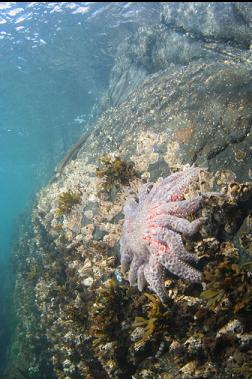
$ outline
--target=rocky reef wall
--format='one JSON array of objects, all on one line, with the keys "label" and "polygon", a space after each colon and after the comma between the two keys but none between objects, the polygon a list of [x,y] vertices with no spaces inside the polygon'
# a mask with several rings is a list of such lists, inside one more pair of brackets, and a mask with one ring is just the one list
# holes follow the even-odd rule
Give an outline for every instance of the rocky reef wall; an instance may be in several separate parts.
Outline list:
[{"label": "rocky reef wall", "polygon": [[[163,3],[160,25],[141,29],[119,47],[107,96],[104,100],[104,112],[93,127],[93,131],[79,145],[76,159],[69,160],[51,183],[39,193],[33,212],[33,230],[20,244],[17,263],[16,303],[21,315],[12,354],[18,348],[24,353],[12,368],[10,377],[44,378],[43,370],[52,370],[50,375],[60,379],[133,378],[187,379],[194,378],[249,378],[251,374],[251,356],[252,336],[249,321],[251,314],[251,225],[252,195],[251,178],[252,74],[250,43],[252,14],[248,3],[224,3],[221,8],[217,3]],[[207,221],[195,238],[184,239],[187,249],[198,256],[206,287],[190,284],[167,273],[166,283],[169,300],[165,305],[148,289],[143,293],[132,287],[121,273],[119,262],[119,243],[124,217],[122,210],[125,202],[130,196],[136,196],[141,185],[182,169],[188,163],[209,169],[188,195],[218,189],[223,195],[222,200],[212,197],[201,210]]]},{"label": "rocky reef wall", "polygon": [[230,59],[238,62],[252,60],[250,51],[252,18],[250,4],[245,2],[241,3],[234,2],[218,3],[211,3],[191,2],[190,4],[169,2],[163,4],[163,8],[160,14],[160,23],[153,27],[141,27],[138,32],[122,42],[119,46],[111,76],[108,93],[104,100],[105,107],[117,105],[125,101],[130,93],[143,84],[145,78],[149,75],[165,69],[171,70],[175,67],[182,67],[194,62],[202,61],[206,63],[220,61],[224,62]]}]

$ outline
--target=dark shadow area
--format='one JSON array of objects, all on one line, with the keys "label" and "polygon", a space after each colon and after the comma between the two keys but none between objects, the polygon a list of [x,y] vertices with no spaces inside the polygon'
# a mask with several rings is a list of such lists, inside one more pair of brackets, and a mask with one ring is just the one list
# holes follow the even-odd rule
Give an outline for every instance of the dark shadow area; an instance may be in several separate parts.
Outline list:
[{"label": "dark shadow area", "polygon": [[8,352],[10,347],[12,337],[15,331],[16,325],[16,321],[14,309],[13,304],[14,276],[13,268],[10,262],[1,262],[1,269],[0,273],[1,277],[0,298],[0,378],[4,378],[3,372],[6,366]]}]

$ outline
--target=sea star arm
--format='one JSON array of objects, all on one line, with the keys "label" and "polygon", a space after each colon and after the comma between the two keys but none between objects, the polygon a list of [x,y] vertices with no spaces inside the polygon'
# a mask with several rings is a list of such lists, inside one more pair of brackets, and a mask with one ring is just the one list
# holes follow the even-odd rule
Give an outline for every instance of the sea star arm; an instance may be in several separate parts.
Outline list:
[{"label": "sea star arm", "polygon": [[162,234],[163,234],[162,238],[171,248],[171,253],[175,255],[181,259],[185,261],[193,262],[197,263],[198,261],[198,257],[194,254],[187,251],[184,246],[183,243],[181,236],[177,233],[167,229],[162,229]]},{"label": "sea star arm", "polygon": [[[157,219],[155,219],[155,224],[164,227],[166,227],[173,230],[174,231],[181,233],[186,236],[191,236],[195,234],[206,219],[203,217],[201,217],[191,222],[185,219],[176,216],[170,215],[165,215],[161,216]],[[152,227],[150,224],[149,229],[150,231]]]},{"label": "sea star arm", "polygon": [[133,254],[131,250],[129,249],[126,238],[124,237],[122,237],[120,241],[121,262],[121,269],[124,274],[127,270],[129,265],[132,260]]},{"label": "sea star arm", "polygon": [[181,236],[177,233],[171,230],[164,228],[158,228],[155,232],[154,231],[149,239],[149,248],[152,254],[156,254],[157,255],[165,253],[169,255],[169,254],[173,254],[183,260],[198,263],[198,258],[195,254],[189,253],[185,248]]},{"label": "sea star arm", "polygon": [[[194,167],[188,167],[187,169],[172,174],[166,178],[162,181],[154,185],[151,191],[150,195],[150,199],[165,199],[168,192],[172,191],[174,193],[182,194],[187,188],[190,183],[197,179],[200,171],[205,169]],[[173,189],[176,188],[176,190]]]},{"label": "sea star arm", "polygon": [[145,264],[142,264],[139,268],[137,272],[137,279],[138,287],[139,291],[142,291],[146,285],[147,284],[144,272],[145,266]]},{"label": "sea star arm", "polygon": [[160,197],[160,200],[175,201],[179,200],[183,200],[183,196],[186,191],[191,183],[197,180],[200,172],[201,170],[200,168],[192,167],[182,172],[185,174],[177,181],[167,193],[163,192]]},{"label": "sea star arm", "polygon": [[194,268],[190,266],[186,263],[173,254],[167,254],[163,253],[165,254],[160,254],[158,257],[160,264],[167,268],[170,272],[176,275],[181,278],[188,280],[192,282],[201,282],[202,277],[201,272]]},{"label": "sea star arm", "polygon": [[167,193],[167,191],[170,191],[173,185],[174,186],[183,176],[183,171],[178,172],[174,173],[173,174],[164,179],[160,182],[155,184],[154,185],[150,193],[149,199],[152,200],[155,196],[155,198],[159,198],[163,196],[163,193]]},{"label": "sea star arm", "polygon": [[127,270],[130,263],[132,259],[132,258],[128,253],[124,252],[123,255],[121,252],[121,269],[124,274]]},{"label": "sea star arm", "polygon": [[156,206],[151,207],[150,212],[149,219],[160,215],[166,213],[166,214],[175,215],[179,217],[183,217],[187,216],[192,213],[196,212],[200,207],[203,200],[203,196],[199,196],[192,199],[179,201],[171,202],[163,202]]},{"label": "sea star arm", "polygon": [[152,186],[153,188],[153,183],[151,182],[144,184],[140,190],[139,193],[138,197],[139,201],[140,206],[145,200],[148,196],[151,189]]},{"label": "sea star arm", "polygon": [[140,259],[135,255],[133,258],[132,262],[131,263],[128,278],[129,281],[131,286],[135,285],[136,283],[137,277],[138,279],[137,273],[138,275],[138,270],[142,263]]},{"label": "sea star arm", "polygon": [[164,276],[165,270],[163,266],[159,263],[157,257],[151,255],[150,258],[149,263],[145,265],[144,271],[145,277],[150,287],[160,298],[163,302],[167,299],[167,294],[165,289],[164,280]]}]

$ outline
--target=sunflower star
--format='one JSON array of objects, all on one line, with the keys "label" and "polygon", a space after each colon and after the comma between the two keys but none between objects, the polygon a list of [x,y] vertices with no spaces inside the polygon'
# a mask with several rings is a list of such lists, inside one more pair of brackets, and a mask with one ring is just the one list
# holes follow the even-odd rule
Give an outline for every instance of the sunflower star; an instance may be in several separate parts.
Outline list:
[{"label": "sunflower star", "polygon": [[139,191],[139,202],[132,200],[126,203],[124,210],[125,218],[122,236],[120,242],[121,264],[122,272],[126,272],[130,263],[130,267],[128,278],[130,285],[138,285],[138,288],[141,292],[148,283],[150,287],[164,302],[167,296],[165,290],[164,279],[165,269],[181,278],[186,279],[192,282],[201,282],[201,272],[186,263],[187,261],[197,262],[197,257],[193,254],[186,251],[182,241],[181,234],[185,236],[191,236],[197,232],[206,218],[201,217],[191,222],[188,221],[185,217],[199,209],[204,198],[204,194],[188,200],[184,200],[184,195],[190,184],[198,180],[199,174],[203,169],[196,167],[190,167],[182,171],[175,173],[167,177],[160,182],[155,184],[151,183],[144,184]]}]

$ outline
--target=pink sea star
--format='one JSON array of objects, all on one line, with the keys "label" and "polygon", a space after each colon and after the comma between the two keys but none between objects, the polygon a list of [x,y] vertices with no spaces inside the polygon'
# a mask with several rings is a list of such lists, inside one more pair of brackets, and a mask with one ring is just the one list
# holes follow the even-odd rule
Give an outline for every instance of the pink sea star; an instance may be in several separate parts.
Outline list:
[{"label": "pink sea star", "polygon": [[164,280],[165,268],[174,274],[181,278],[186,279],[192,282],[201,282],[201,272],[186,263],[187,261],[197,262],[197,258],[194,254],[187,252],[182,242],[181,234],[185,236],[191,236],[197,232],[206,218],[201,217],[191,222],[184,218],[198,210],[204,198],[204,194],[188,200],[184,200],[184,195],[190,184],[198,180],[199,173],[204,169],[196,167],[190,167],[182,171],[175,173],[167,177],[158,183],[148,183],[142,186],[139,193],[139,201],[131,200],[125,205],[124,210],[125,218],[122,236],[120,242],[121,263],[122,271],[126,273],[129,263],[130,267],[128,278],[131,285],[138,285],[138,289],[142,291],[148,282],[151,289],[164,301],[167,297],[165,289]]}]

